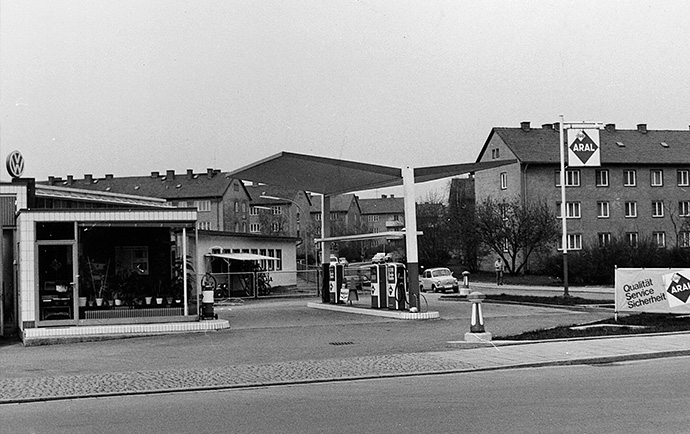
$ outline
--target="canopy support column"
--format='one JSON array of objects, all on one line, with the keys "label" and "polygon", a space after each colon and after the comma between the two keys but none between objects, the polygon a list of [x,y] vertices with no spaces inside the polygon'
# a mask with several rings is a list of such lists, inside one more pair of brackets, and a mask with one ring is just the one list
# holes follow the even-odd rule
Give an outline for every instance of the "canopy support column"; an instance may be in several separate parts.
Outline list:
[{"label": "canopy support column", "polygon": [[408,166],[402,170],[404,191],[404,209],[407,267],[409,282],[408,290],[409,292],[409,302],[410,308],[416,308],[418,311],[420,307],[419,298],[419,273],[418,254],[417,231],[415,195],[414,183],[415,185],[414,169]]}]

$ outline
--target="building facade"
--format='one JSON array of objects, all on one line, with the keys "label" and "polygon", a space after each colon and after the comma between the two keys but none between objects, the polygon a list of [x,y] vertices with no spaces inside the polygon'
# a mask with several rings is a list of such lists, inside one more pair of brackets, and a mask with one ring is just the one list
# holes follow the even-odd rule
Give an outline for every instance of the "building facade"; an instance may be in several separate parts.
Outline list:
[{"label": "building facade", "polygon": [[[690,233],[685,223],[690,214],[690,131],[648,130],[646,124],[639,124],[635,130],[618,129],[614,124],[608,124],[600,132],[601,167],[566,167],[565,179],[566,191],[567,246],[569,250],[579,250],[586,246],[605,246],[614,239],[624,240],[634,247],[642,241],[651,241],[659,247],[690,247]],[[545,201],[559,217],[561,210],[559,124],[546,124],[539,128],[532,128],[529,122],[523,122],[520,128],[493,128],[478,157],[476,162],[505,161],[505,165],[487,170],[478,171],[475,175],[475,193],[478,204],[488,196],[500,201],[518,198],[524,202]]]}]

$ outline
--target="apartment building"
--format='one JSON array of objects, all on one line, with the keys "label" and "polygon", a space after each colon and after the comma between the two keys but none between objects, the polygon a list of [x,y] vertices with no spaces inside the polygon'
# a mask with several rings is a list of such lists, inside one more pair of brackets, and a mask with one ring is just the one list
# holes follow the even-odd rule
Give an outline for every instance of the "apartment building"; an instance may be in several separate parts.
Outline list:
[{"label": "apartment building", "polygon": [[[650,240],[660,247],[690,247],[690,232],[683,224],[690,215],[690,130],[649,130],[646,124],[638,124],[636,129],[618,129],[615,124],[608,124],[600,132],[601,167],[574,168],[566,167],[565,179],[566,189],[567,247],[572,250],[579,250],[586,246],[604,246],[614,239],[624,239],[634,247],[643,240]],[[524,201],[545,200],[559,216],[561,209],[559,124],[545,124],[538,128],[532,128],[529,122],[522,122],[519,128],[492,128],[476,162],[505,161],[505,166],[475,172],[475,194],[477,203],[488,197],[500,200],[507,200],[517,197]]]}]

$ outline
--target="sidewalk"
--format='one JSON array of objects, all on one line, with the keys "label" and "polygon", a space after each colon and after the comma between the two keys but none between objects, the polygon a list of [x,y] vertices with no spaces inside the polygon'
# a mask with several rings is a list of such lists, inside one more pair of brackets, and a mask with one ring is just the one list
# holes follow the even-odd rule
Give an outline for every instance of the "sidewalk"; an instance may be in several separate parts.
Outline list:
[{"label": "sidewalk", "polygon": [[530,343],[496,342],[482,347],[444,351],[315,360],[306,360],[254,365],[238,365],[212,369],[186,369],[122,372],[85,375],[65,375],[49,377],[0,379],[0,404],[105,396],[158,393],[179,391],[206,390],[334,381],[458,373],[504,369],[603,363],[690,355],[690,334],[675,334],[632,336],[628,337]]}]

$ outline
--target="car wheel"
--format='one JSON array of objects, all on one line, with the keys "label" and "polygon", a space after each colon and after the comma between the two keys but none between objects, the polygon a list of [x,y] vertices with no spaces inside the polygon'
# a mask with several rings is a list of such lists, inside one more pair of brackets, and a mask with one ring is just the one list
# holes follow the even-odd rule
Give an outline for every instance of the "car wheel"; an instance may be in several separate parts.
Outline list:
[{"label": "car wheel", "polygon": [[423,284],[422,286],[420,283],[419,288],[421,292],[426,292],[425,288],[424,290]]},{"label": "car wheel", "polygon": [[454,288],[453,291],[455,293],[459,293],[459,288]]},{"label": "car wheel", "polygon": [[432,286],[432,292],[436,293],[437,292],[437,288],[433,285]]}]

